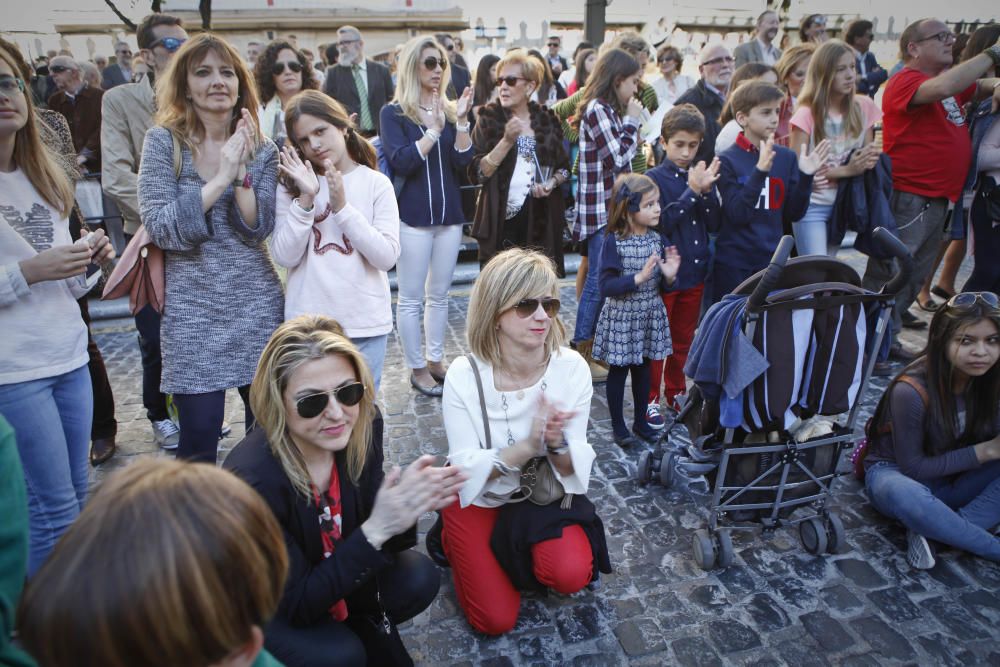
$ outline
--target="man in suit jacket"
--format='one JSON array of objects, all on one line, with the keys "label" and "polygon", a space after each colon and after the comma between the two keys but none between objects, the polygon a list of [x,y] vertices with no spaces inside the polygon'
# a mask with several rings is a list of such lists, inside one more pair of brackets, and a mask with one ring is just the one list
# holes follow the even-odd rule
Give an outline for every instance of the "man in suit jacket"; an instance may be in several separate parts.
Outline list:
[{"label": "man in suit jacket", "polygon": [[858,93],[874,97],[880,87],[888,78],[888,72],[879,66],[873,53],[869,50],[873,37],[873,25],[871,21],[858,19],[850,23],[845,33],[845,42],[854,50],[856,58],[857,80],[857,89]]},{"label": "man in suit jacket", "polygon": [[461,95],[465,88],[471,86],[471,72],[463,65],[464,61],[459,54],[453,37],[446,33],[436,33],[435,39],[447,53],[451,69],[449,86],[445,92],[448,99],[455,100]]},{"label": "man in suit jacket", "polygon": [[58,56],[51,61],[49,68],[58,91],[47,100],[49,108],[62,114],[68,121],[77,157],[76,162],[83,167],[85,171],[95,172],[100,171],[101,165],[100,145],[102,90],[92,88],[84,82],[81,65],[68,56]]},{"label": "man in suit jacket", "polygon": [[368,137],[378,134],[380,110],[393,99],[394,89],[389,68],[364,57],[364,43],[360,31],[351,25],[339,28],[337,47],[339,54],[338,64],[327,68],[324,86],[325,93],[342,103],[350,114],[357,114],[357,124],[361,135]]},{"label": "man in suit jacket", "polygon": [[109,90],[120,85],[132,82],[132,73],[131,69],[132,55],[131,49],[126,42],[120,42],[115,45],[116,64],[109,65],[103,69],[102,80],[102,89]]},{"label": "man in suit jacket", "polygon": [[759,62],[773,67],[781,55],[781,51],[773,44],[779,28],[778,14],[768,9],[759,15],[756,26],[755,38],[750,41],[736,47],[734,51],[735,63],[736,68],[748,63]]},{"label": "man in suit jacket", "polygon": [[557,35],[552,35],[547,40],[547,47],[548,51],[546,57],[555,78],[558,80],[561,74],[568,69],[568,64],[566,59],[560,55],[561,45],[561,38]]}]

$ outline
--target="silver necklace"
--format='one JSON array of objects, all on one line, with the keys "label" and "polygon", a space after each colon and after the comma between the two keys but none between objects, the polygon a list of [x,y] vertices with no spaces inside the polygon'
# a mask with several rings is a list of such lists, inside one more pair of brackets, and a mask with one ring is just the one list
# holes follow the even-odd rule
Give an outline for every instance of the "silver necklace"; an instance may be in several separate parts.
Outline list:
[{"label": "silver necklace", "polygon": [[[507,425],[507,445],[512,447],[515,443],[515,440],[512,434],[509,419],[507,395],[505,392],[501,392],[501,405],[504,412],[506,425]],[[543,394],[547,388],[547,383],[544,376],[542,377],[540,389]],[[524,389],[518,391],[515,395],[518,400],[524,399]]]}]

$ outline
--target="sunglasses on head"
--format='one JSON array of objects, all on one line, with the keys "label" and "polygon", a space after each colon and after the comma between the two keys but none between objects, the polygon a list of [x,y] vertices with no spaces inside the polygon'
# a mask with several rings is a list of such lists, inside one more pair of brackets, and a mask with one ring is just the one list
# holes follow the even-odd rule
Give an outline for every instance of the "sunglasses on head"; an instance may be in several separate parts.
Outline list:
[{"label": "sunglasses on head", "polygon": [[528,80],[522,77],[509,76],[504,77],[498,77],[496,81],[495,86],[499,88],[502,84],[506,83],[507,87],[512,87],[516,86],[518,81],[526,81]]},{"label": "sunglasses on head", "polygon": [[156,40],[149,45],[149,50],[153,49],[157,46],[161,46],[171,53],[175,52],[185,43],[186,39],[170,37],[165,37]]},{"label": "sunglasses on head", "polygon": [[1000,307],[1000,299],[994,292],[963,292],[952,297],[946,302],[946,307],[953,310],[963,311],[970,310],[980,303],[990,308],[996,309]]},{"label": "sunglasses on head", "polygon": [[548,317],[555,317],[559,310],[560,306],[560,300],[553,298],[529,298],[520,300],[513,308],[518,316],[523,319],[532,316],[537,310],[540,305]]},{"label": "sunglasses on head", "polygon": [[305,419],[310,419],[319,415],[327,408],[331,395],[343,406],[348,407],[357,405],[363,398],[365,391],[364,383],[358,382],[353,382],[330,391],[308,395],[296,401],[296,409],[299,416]]},{"label": "sunglasses on head", "polygon": [[435,69],[440,66],[442,69],[446,69],[448,65],[447,59],[441,58],[429,57],[423,60],[423,64],[426,69],[430,71],[436,70]]},{"label": "sunglasses on head", "polygon": [[295,73],[298,73],[302,71],[303,67],[298,61],[293,61],[289,62],[276,62],[272,67],[272,74],[276,76],[284,73],[286,66],[287,66],[289,70]]}]

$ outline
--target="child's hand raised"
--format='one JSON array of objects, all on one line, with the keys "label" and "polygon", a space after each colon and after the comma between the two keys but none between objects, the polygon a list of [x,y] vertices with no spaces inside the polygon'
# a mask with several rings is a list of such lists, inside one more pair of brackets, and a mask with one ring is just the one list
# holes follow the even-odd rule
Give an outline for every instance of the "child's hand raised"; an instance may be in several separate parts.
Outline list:
[{"label": "child's hand raised", "polygon": [[334,166],[331,160],[324,160],[324,169],[329,191],[329,202],[332,213],[336,213],[343,209],[346,204],[346,197],[342,175]]},{"label": "child's hand raised", "polygon": [[673,283],[679,270],[682,258],[675,246],[669,246],[664,249],[664,259],[657,258],[661,272],[669,284]]},{"label": "child's hand raised", "polygon": [[826,162],[830,152],[830,144],[829,140],[824,139],[811,152],[807,154],[807,147],[804,143],[801,148],[798,162],[799,170],[808,175],[814,175]]},{"label": "child's hand raised", "polygon": [[319,192],[319,182],[311,162],[301,160],[297,152],[290,146],[286,144],[282,149],[279,155],[279,171],[292,181],[300,192],[300,203],[304,208],[309,209],[314,198]]},{"label": "child's hand raised", "polygon": [[635,274],[634,279],[637,286],[641,285],[648,281],[652,278],[659,263],[659,257],[658,253],[654,253],[648,258],[643,267],[639,272]]},{"label": "child's hand raised", "polygon": [[759,157],[756,169],[766,172],[770,172],[773,162],[775,154],[773,136],[769,136],[760,142],[759,151]]},{"label": "child's hand raised", "polygon": [[699,161],[695,166],[690,169],[688,176],[688,185],[691,190],[703,195],[708,193],[720,176],[719,171],[721,165],[717,156],[707,168],[704,161]]}]

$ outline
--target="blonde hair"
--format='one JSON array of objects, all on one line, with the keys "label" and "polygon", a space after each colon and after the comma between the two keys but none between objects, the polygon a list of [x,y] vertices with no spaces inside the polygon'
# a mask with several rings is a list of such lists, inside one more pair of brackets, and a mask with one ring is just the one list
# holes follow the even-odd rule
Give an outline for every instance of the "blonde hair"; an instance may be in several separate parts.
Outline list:
[{"label": "blonde hair", "polygon": [[247,644],[256,625],[262,630],[275,611],[282,595],[288,564],[282,532],[270,508],[256,491],[232,474],[210,465],[147,457],[109,476],[98,488],[25,591],[18,614],[19,633],[27,649],[41,666],[96,665],[107,667],[213,665]]},{"label": "blonde hair", "polygon": [[[25,80],[23,95],[26,106],[26,123],[15,133],[13,157],[14,164],[23,171],[28,180],[46,202],[64,217],[68,217],[72,210],[75,197],[74,188],[56,154],[43,142],[35,110],[29,81]],[[11,69],[14,76],[19,78],[23,76],[17,62],[17,58],[4,49],[0,47],[0,57]]]},{"label": "blonde hair", "polygon": [[[518,248],[512,248],[495,255],[483,268],[475,282],[469,300],[466,329],[467,342],[472,353],[478,358],[495,368],[504,368],[504,361],[500,347],[498,332],[498,318],[523,299],[544,296],[558,297],[558,279],[552,260],[540,252]],[[546,353],[550,355],[565,342],[566,334],[564,325],[560,317],[556,314],[545,340]]]},{"label": "blonde hair", "polygon": [[[156,79],[156,99],[157,111],[154,118],[154,124],[167,128],[177,141],[195,153],[196,147],[192,138],[202,138],[204,127],[189,99],[188,76],[204,59],[208,52],[215,52],[225,63],[233,68],[238,80],[238,95],[229,132],[234,132],[241,115],[240,110],[245,109],[250,113],[255,126],[259,128],[258,108],[260,103],[253,74],[248,68],[238,52],[227,42],[215,34],[205,32],[185,41],[172,59],[164,74]],[[258,128],[257,141],[262,141]]]},{"label": "blonde hair", "polygon": [[[810,61],[803,87],[797,100],[797,107],[809,107],[813,120],[813,141],[816,145],[825,138],[825,120],[829,114],[831,92],[837,73],[837,62],[846,54],[851,54],[853,63],[853,49],[844,42],[834,39],[824,43],[816,49]],[[860,105],[852,93],[844,99],[842,107],[838,109],[844,116],[844,137],[857,137],[863,133],[864,122]]]},{"label": "blonde hair", "polygon": [[505,54],[497,64],[497,78],[505,66],[520,66],[523,78],[534,84],[536,90],[538,90],[542,84],[544,78],[542,62],[531,55],[526,51],[522,49],[512,49]]},{"label": "blonde hair", "polygon": [[787,91],[786,80],[801,60],[810,58],[816,49],[816,44],[812,42],[806,42],[794,45],[785,50],[774,67],[778,74],[778,84],[782,89]]},{"label": "blonde hair", "polygon": [[371,425],[375,414],[374,399],[375,391],[373,379],[363,356],[336,321],[328,317],[303,315],[288,321],[278,327],[263,350],[250,390],[250,404],[258,425],[264,429],[272,452],[296,490],[306,498],[312,498],[312,484],[301,452],[288,433],[284,397],[291,375],[305,363],[331,356],[342,356],[352,365],[357,378],[364,386],[364,393],[359,406],[359,413],[346,448],[347,466],[350,479],[356,485],[364,467],[371,437]]},{"label": "blonde hair", "polygon": [[[412,38],[402,46],[397,63],[397,84],[393,101],[399,104],[404,116],[421,126],[424,122],[419,111],[419,103],[421,90],[420,77],[420,70],[423,66],[421,55],[424,49],[433,48],[438,52],[438,58],[448,62],[447,54],[434,37],[429,35],[421,35]],[[446,99],[445,93],[450,82],[450,71],[452,66],[450,62],[442,71],[439,92],[443,109],[448,122],[456,122],[455,102]]]}]

